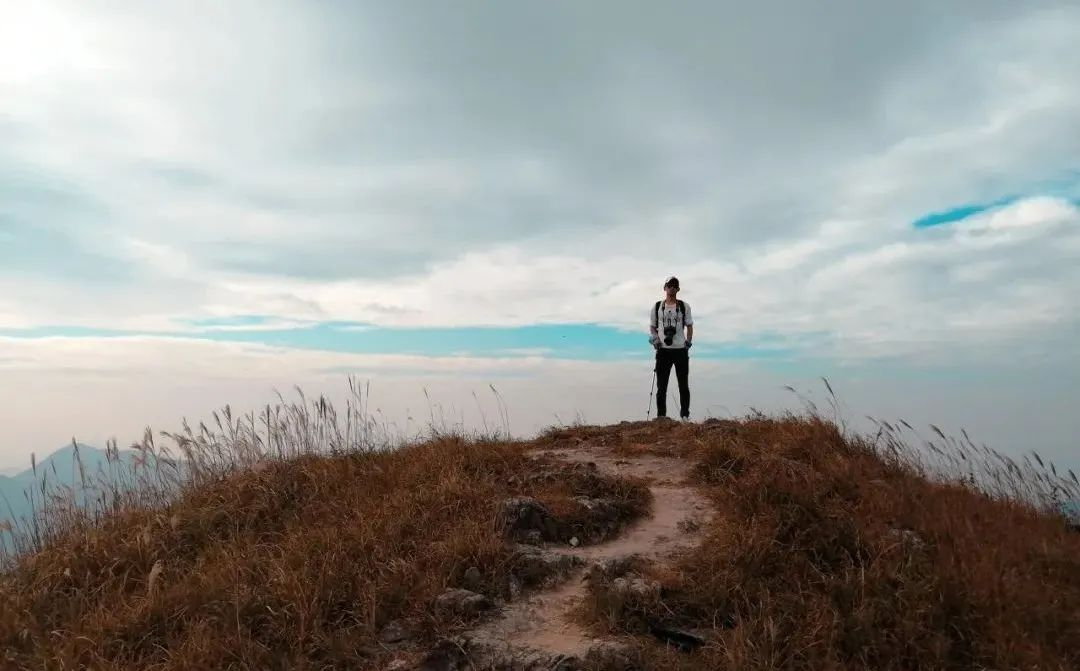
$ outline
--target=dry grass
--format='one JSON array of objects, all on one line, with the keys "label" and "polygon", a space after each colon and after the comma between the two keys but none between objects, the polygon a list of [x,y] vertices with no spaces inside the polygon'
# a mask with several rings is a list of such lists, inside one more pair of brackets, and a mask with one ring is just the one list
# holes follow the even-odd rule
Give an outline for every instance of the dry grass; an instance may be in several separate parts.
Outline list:
[{"label": "dry grass", "polygon": [[[695,460],[694,478],[717,504],[717,520],[703,531],[702,544],[671,571],[642,570],[638,573],[663,584],[663,599],[612,600],[609,582],[592,586],[591,617],[600,632],[642,634],[661,624],[703,632],[709,642],[693,654],[675,653],[643,638],[649,668],[723,669],[1080,669],[1080,535],[1069,531],[1062,517],[1047,514],[1038,507],[1056,494],[1076,498],[1076,491],[1049,470],[1033,485],[1013,470],[1011,482],[993,470],[989,481],[1006,484],[996,489],[938,471],[929,479],[925,457],[891,437],[866,440],[844,436],[837,426],[815,415],[772,418],[756,415],[740,421],[713,421],[661,431],[635,424],[606,439],[626,454],[656,450],[661,439],[671,441],[665,448]],[[1029,498],[1024,504],[1005,495],[1021,493]],[[568,433],[553,432],[555,440],[573,440]],[[605,430],[592,427],[590,441]]]},{"label": "dry grass", "polygon": [[116,490],[106,509],[82,514],[75,510],[47,511],[26,551],[9,559],[8,572],[0,577],[0,667],[35,669],[381,669],[398,653],[379,642],[382,629],[396,621],[412,634],[411,648],[421,649],[468,623],[431,607],[433,599],[448,588],[468,586],[492,598],[507,597],[516,558],[497,523],[500,502],[512,496],[533,496],[565,515],[558,528],[587,537],[598,531],[573,503],[573,496],[611,496],[623,517],[638,515],[648,508],[648,493],[642,486],[573,471],[546,478],[529,477],[548,467],[525,453],[525,445],[497,437],[449,435],[442,428],[423,440],[390,451],[364,440],[364,429],[347,432],[324,399],[270,408],[267,425],[223,419],[217,430],[184,431],[174,437],[187,460],[170,478],[173,496],[166,497],[156,481],[144,490]]},{"label": "dry grass", "polygon": [[[397,653],[379,641],[384,626],[396,621],[412,633],[412,648],[421,649],[467,624],[429,606],[442,590],[467,584],[491,597],[506,597],[515,568],[513,551],[495,522],[502,499],[535,495],[559,517],[558,538],[596,539],[614,526],[586,515],[575,497],[606,497],[616,502],[616,524],[647,511],[650,499],[640,483],[605,479],[578,467],[561,472],[525,453],[528,448],[568,443],[604,445],[624,455],[661,451],[694,460],[694,480],[718,506],[715,521],[700,530],[702,544],[669,569],[637,567],[639,574],[663,587],[629,599],[593,582],[589,614],[596,629],[640,641],[649,669],[1080,669],[1080,536],[1044,510],[1060,499],[1080,499],[1071,474],[1028,460],[1018,463],[987,449],[944,437],[908,448],[899,424],[885,423],[873,438],[852,437],[817,413],[667,426],[647,422],[553,430],[531,444],[510,441],[501,431],[472,437],[431,420],[428,434],[395,449],[388,428],[373,421],[358,387],[340,418],[324,398],[274,406],[259,415],[234,418],[226,408],[210,426],[163,435],[171,448],[158,447],[149,432],[140,447],[142,466],[96,483],[95,506],[83,513],[72,505],[77,492],[42,493],[43,510],[21,532],[19,550],[0,575],[0,666],[31,669],[379,669]],[[676,652],[654,643],[658,625],[699,631],[708,642],[693,653]]]}]

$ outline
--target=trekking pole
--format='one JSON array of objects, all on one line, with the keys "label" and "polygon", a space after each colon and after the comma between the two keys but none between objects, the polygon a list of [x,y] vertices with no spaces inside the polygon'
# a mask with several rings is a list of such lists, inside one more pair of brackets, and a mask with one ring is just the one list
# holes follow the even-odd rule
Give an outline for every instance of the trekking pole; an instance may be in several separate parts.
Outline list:
[{"label": "trekking pole", "polygon": [[654,366],[654,372],[652,385],[650,389],[649,403],[646,420],[648,421],[650,419],[651,415],[652,400],[655,387],[656,379],[656,369]]},{"label": "trekking pole", "polygon": [[[654,360],[653,377],[652,385],[650,389],[649,404],[647,412],[646,421],[650,420],[653,395],[656,384],[658,364],[658,349]],[[654,344],[654,350],[656,349]]]}]

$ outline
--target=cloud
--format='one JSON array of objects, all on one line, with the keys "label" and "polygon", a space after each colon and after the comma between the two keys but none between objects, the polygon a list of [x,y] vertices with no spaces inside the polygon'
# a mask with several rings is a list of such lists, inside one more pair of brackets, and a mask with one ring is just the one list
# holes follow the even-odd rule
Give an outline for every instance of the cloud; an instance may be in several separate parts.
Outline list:
[{"label": "cloud", "polygon": [[[687,280],[685,298],[693,304],[702,342],[752,341],[764,332],[809,338],[827,331],[829,340],[808,342],[827,349],[807,352],[847,357],[920,354],[948,346],[969,350],[974,343],[990,345],[1030,335],[1034,331],[1074,324],[1078,306],[1075,292],[1065,288],[1080,282],[1073,259],[1080,239],[1080,210],[1064,200],[1040,198],[1022,200],[951,226],[932,229],[901,228],[887,237],[839,224],[826,226],[785,246],[753,248],[722,261],[689,262],[679,270]],[[230,293],[245,299],[232,310],[265,314],[282,296],[304,297],[318,306],[317,313],[357,321],[371,320],[368,303],[380,299],[402,309],[378,315],[377,324],[402,327],[435,326],[459,328],[537,323],[593,322],[631,331],[643,331],[652,287],[642,276],[660,282],[670,268],[661,262],[611,256],[590,261],[575,257],[532,256],[521,245],[472,254],[434,268],[429,274],[383,282],[304,283],[287,280],[237,280]]]},{"label": "cloud", "polygon": [[[647,3],[395,3],[187,2],[181,5],[43,0],[0,8],[0,329],[91,329],[71,368],[86,373],[101,331],[203,338],[343,323],[359,328],[519,328],[570,323],[641,334],[664,277],[679,274],[696,317],[698,343],[722,353],[765,344],[796,353],[805,366],[851,369],[899,359],[908,365],[1013,367],[1038,360],[1074,376],[1080,270],[1080,134],[1080,8],[1051,0],[876,3],[687,2],[677,11]],[[508,342],[497,351],[528,359],[545,344]],[[170,350],[181,366],[207,353],[187,343]],[[260,324],[229,321],[242,315],[258,315]]]},{"label": "cloud", "polygon": [[[652,254],[657,236],[673,233],[679,256],[693,262],[762,244],[787,245],[831,219],[858,217],[864,225],[887,228],[890,221],[997,186],[1012,190],[1062,171],[1077,151],[1068,125],[1076,110],[1074,52],[1068,28],[1080,21],[1076,12],[1047,3],[954,3],[945,12],[935,3],[909,3],[901,10],[839,1],[830,16],[808,8],[695,3],[681,13],[603,3],[551,5],[543,10],[460,3],[451,10],[411,4],[311,7],[275,2],[232,4],[227,14],[213,3],[190,3],[180,10],[133,4],[52,3],[26,10],[11,7],[7,24],[35,38],[10,41],[5,52],[12,67],[0,80],[0,91],[19,101],[4,114],[25,141],[14,144],[5,161],[62,175],[104,201],[97,234],[168,247],[190,260],[189,275],[217,285],[221,275],[256,275],[320,281],[415,276],[475,252],[523,244],[533,253],[562,257],[600,243],[639,260]],[[931,170],[945,157],[956,166],[946,176]],[[58,53],[40,54],[41,44],[59,44]]]},{"label": "cloud", "polygon": [[488,372],[507,369],[518,371],[535,370],[541,362],[535,357],[508,357],[502,358],[376,354],[366,355],[278,347],[253,343],[210,341],[190,338],[131,336],[89,337],[2,338],[6,357],[0,364],[5,371],[34,370],[94,374],[139,373],[148,376],[183,373],[185,377],[214,379],[223,371],[230,375],[250,375],[257,379],[280,376],[283,369],[308,372],[316,370],[351,366],[373,372],[388,368],[409,371],[414,374],[432,373],[445,374]]},{"label": "cloud", "polygon": [[[825,357],[838,362],[900,357],[925,361],[978,361],[995,365],[1005,351],[1014,357],[1020,343],[1050,343],[1077,329],[1080,303],[1071,287],[1080,285],[1080,271],[1073,262],[1080,247],[1080,209],[1066,200],[1031,197],[950,225],[927,228],[903,227],[887,238],[839,223],[826,225],[787,246],[764,245],[721,262],[699,262],[680,269],[698,323],[697,342],[723,356],[746,350],[753,356],[770,356],[777,346],[786,356]],[[664,278],[664,264],[614,256],[588,261],[574,257],[531,256],[521,245],[472,255],[435,267],[430,274],[384,281],[309,282],[282,278],[235,278],[224,284],[212,305],[214,317],[173,322],[162,330],[168,335],[241,340],[339,351],[396,352],[501,352],[539,347],[605,359],[637,351],[647,323],[650,287],[634,275]],[[1070,348],[1049,344],[1044,355],[1067,361]]]}]

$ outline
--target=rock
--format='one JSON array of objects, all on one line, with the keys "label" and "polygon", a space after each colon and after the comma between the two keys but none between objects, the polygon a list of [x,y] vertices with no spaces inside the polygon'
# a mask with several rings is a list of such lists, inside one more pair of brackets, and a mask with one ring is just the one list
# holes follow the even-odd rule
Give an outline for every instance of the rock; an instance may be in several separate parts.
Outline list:
[{"label": "rock", "polygon": [[522,594],[523,588],[521,580],[517,576],[511,575],[509,578],[507,587],[511,601],[517,600]]},{"label": "rock", "polygon": [[694,632],[687,630],[660,624],[655,624],[649,628],[655,637],[664,642],[675,647],[679,650],[684,652],[688,652],[700,647],[706,643],[706,639],[702,636]]},{"label": "rock", "polygon": [[475,591],[481,589],[483,582],[483,576],[477,567],[473,566],[467,569],[463,577],[464,584],[465,588]]},{"label": "rock", "polygon": [[472,616],[489,609],[495,604],[486,596],[464,589],[450,589],[435,599],[435,607],[440,610],[464,616]]},{"label": "rock", "polygon": [[677,525],[678,529],[683,533],[692,534],[698,532],[701,528],[701,522],[692,517],[688,517],[679,521]]},{"label": "rock", "polygon": [[555,472],[545,467],[524,476],[524,483],[529,484],[533,484],[546,482],[554,480],[557,476]]},{"label": "rock", "polygon": [[546,656],[547,660],[541,660],[539,665],[525,668],[534,668],[538,671],[542,670],[546,671],[549,669],[552,671],[591,671],[590,667],[586,666],[583,661],[575,656],[559,655],[554,656]]},{"label": "rock", "polygon": [[428,653],[418,666],[417,671],[466,671],[471,665],[463,647],[458,641],[444,640]]},{"label": "rock", "polygon": [[619,577],[611,581],[610,590],[613,595],[626,599],[631,598],[645,600],[659,600],[661,595],[661,587],[659,583],[655,581],[646,580],[641,578],[631,578]]},{"label": "rock", "polygon": [[559,539],[559,532],[558,525],[553,517],[546,517],[543,522],[543,538],[553,541]]},{"label": "rock", "polygon": [[592,666],[609,671],[631,671],[642,668],[642,664],[639,651],[628,644],[610,641],[602,641],[591,646],[586,656],[586,661]]},{"label": "rock", "polygon": [[558,553],[527,545],[518,545],[513,557],[514,574],[522,580],[526,585],[551,584],[564,578],[575,569],[585,563],[583,558],[574,555]]},{"label": "rock", "polygon": [[575,536],[570,539],[569,544],[573,547],[577,547],[580,543],[579,539]]},{"label": "rock", "polygon": [[611,580],[620,577],[640,568],[644,564],[644,559],[640,554],[624,555],[610,558],[599,562],[590,567],[587,579],[592,580]]},{"label": "rock", "polygon": [[530,530],[524,534],[520,542],[535,546],[539,546],[543,544],[543,535],[541,531],[537,530]]},{"label": "rock", "polygon": [[501,507],[500,516],[500,523],[504,533],[511,538],[521,538],[531,531],[541,532],[549,540],[557,540],[557,526],[549,509],[539,501],[530,497],[515,497],[504,501]]},{"label": "rock", "polygon": [[623,526],[621,506],[609,499],[582,497],[576,497],[574,501],[584,508],[589,522],[589,526],[595,529],[588,540],[592,542],[600,542]]},{"label": "rock", "polygon": [[638,577],[618,577],[610,580],[602,578],[590,585],[590,590],[596,601],[597,610],[609,621],[618,622],[619,629],[625,633],[644,634],[648,632],[651,616],[668,612],[663,603],[663,588],[658,582]]},{"label": "rock", "polygon": [[620,510],[618,505],[610,499],[603,498],[575,497],[574,500],[588,510],[592,517],[604,519],[610,518],[614,519],[619,517]]},{"label": "rock", "polygon": [[394,620],[385,625],[379,633],[378,636],[379,641],[385,644],[392,645],[408,641],[412,638],[412,634],[400,621]]},{"label": "rock", "polygon": [[587,667],[576,657],[554,654],[532,649],[514,647],[509,642],[481,637],[459,637],[442,642],[426,656],[419,667],[419,671],[533,671],[584,671]]}]

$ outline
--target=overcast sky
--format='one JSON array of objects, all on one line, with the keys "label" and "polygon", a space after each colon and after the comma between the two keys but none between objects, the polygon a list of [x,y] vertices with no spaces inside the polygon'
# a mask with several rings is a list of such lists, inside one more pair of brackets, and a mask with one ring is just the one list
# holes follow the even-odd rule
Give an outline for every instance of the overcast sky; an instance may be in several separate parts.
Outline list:
[{"label": "overcast sky", "polygon": [[580,417],[596,422],[645,417],[651,380],[647,315],[667,275],[678,274],[697,323],[692,374],[695,417],[797,406],[782,385],[810,386],[827,375],[856,418],[865,414],[937,423],[1011,453],[1040,448],[1064,463],[1080,464],[1080,132],[1080,6],[1073,2],[991,1],[645,2],[146,2],[0,0],[0,437],[0,467],[21,464],[70,440],[131,442],[147,424],[169,431],[226,403],[245,409],[296,383],[309,393],[340,392],[347,372],[372,381],[374,402],[395,421],[428,414],[424,390],[472,424],[495,413],[489,383],[504,393],[517,432]]}]

